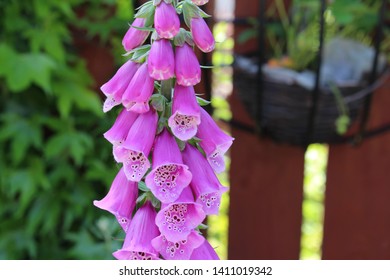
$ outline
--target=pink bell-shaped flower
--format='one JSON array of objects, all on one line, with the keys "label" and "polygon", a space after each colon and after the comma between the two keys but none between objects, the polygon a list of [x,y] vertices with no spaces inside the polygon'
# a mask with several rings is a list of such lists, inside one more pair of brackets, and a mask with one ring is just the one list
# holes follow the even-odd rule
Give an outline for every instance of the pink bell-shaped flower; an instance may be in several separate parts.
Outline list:
[{"label": "pink bell-shaped flower", "polygon": [[191,189],[188,187],[183,190],[183,191],[179,199],[173,203],[167,204],[162,204],[162,208],[156,217],[156,223],[162,235],[164,235],[167,240],[174,242],[178,242],[182,240],[185,240],[192,230],[196,228],[204,220],[206,216],[200,204],[194,202],[194,198]]},{"label": "pink bell-shaped flower", "polygon": [[159,37],[167,39],[171,39],[177,35],[180,29],[180,20],[175,8],[172,4],[169,4],[164,1],[160,1],[162,2],[156,7],[154,18],[154,25]]},{"label": "pink bell-shaped flower", "polygon": [[125,50],[128,52],[142,45],[148,37],[150,33],[151,32],[147,31],[140,30],[134,27],[145,27],[146,18],[136,18],[133,22],[132,24],[125,35],[122,41],[122,44]]},{"label": "pink bell-shaped flower", "polygon": [[215,172],[220,173],[224,171],[225,169],[224,155],[232,144],[234,139],[221,130],[209,114],[202,108],[200,108],[201,116],[201,123],[198,127],[197,137],[201,139],[200,145],[205,152],[208,160]]},{"label": "pink bell-shaped flower", "polygon": [[113,126],[105,133],[104,132],[104,137],[112,144],[115,146],[122,145],[125,140],[130,129],[133,124],[138,117],[139,115],[136,113],[123,109],[119,115],[118,116]]},{"label": "pink bell-shaped flower", "polygon": [[197,248],[193,250],[193,252],[190,258],[190,260],[219,260],[220,258],[207,240],[205,240],[203,244]]},{"label": "pink bell-shaped flower", "polygon": [[180,150],[173,136],[165,129],[156,139],[153,154],[153,170],[146,176],[145,183],[155,196],[163,203],[169,203],[178,199],[184,188],[188,186],[192,179],[192,175],[187,166],[183,164]]},{"label": "pink bell-shaped flower", "polygon": [[155,260],[159,259],[157,250],[152,247],[151,241],[159,235],[158,229],[154,221],[156,216],[156,212],[150,202],[146,202],[136,213],[133,218],[131,222],[128,230],[126,236],[122,249],[119,250],[113,253],[113,256],[119,260]]},{"label": "pink bell-shaped flower", "polygon": [[203,5],[209,2],[209,0],[192,0],[193,3],[199,6]]},{"label": "pink bell-shaped flower", "polygon": [[139,116],[132,126],[126,138],[126,141],[120,146],[114,147],[114,157],[119,162],[123,162],[125,174],[129,180],[139,182],[150,168],[150,164],[148,157],[151,150],[156,132],[158,120],[158,115],[153,109],[148,112]]},{"label": "pink bell-shaped flower", "polygon": [[135,74],[129,85],[125,91],[122,98],[122,102],[124,106],[127,110],[142,114],[150,110],[149,104],[149,100],[154,90],[154,82],[153,78],[149,76],[147,64],[145,62],[138,70]]},{"label": "pink bell-shaped flower", "polygon": [[195,43],[200,50],[206,53],[213,51],[215,47],[215,40],[213,35],[204,19],[201,17],[195,17],[191,18],[191,32]]},{"label": "pink bell-shaped flower", "polygon": [[184,86],[193,86],[199,83],[201,79],[201,70],[199,62],[191,46],[185,43],[181,46],[176,46],[175,63],[175,71],[178,84]]},{"label": "pink bell-shaped flower", "polygon": [[227,188],[221,185],[219,181],[208,162],[204,157],[200,151],[191,145],[187,144],[182,154],[184,163],[190,168],[190,170],[194,175],[190,185],[193,191],[195,196],[196,202],[202,205],[204,211],[207,215],[214,214],[218,214],[219,210],[220,202],[222,194],[227,191]]},{"label": "pink bell-shaped flower", "polygon": [[195,92],[193,86],[187,87],[176,85],[174,92],[172,108],[172,114],[168,121],[168,125],[172,130],[173,134],[179,139],[183,141],[186,141],[192,138],[196,135],[198,126],[201,122],[200,113],[200,108],[197,102]]},{"label": "pink bell-shaped flower", "polygon": [[172,46],[170,41],[165,39],[161,39],[153,42],[149,55],[148,60],[148,67],[149,75],[156,80],[167,80],[173,78],[175,74],[175,69],[174,54]]},{"label": "pink bell-shaped flower", "polygon": [[113,77],[106,83],[100,88],[107,98],[103,106],[103,111],[106,112],[110,111],[114,107],[122,102],[122,97],[125,91],[138,69],[139,66],[140,65],[130,60],[125,63],[125,64],[121,66]]},{"label": "pink bell-shaped flower", "polygon": [[108,193],[103,199],[99,201],[96,200],[92,203],[97,207],[107,211],[113,214],[125,232],[128,230],[128,227],[131,220],[132,213],[135,207],[138,194],[138,187],[137,183],[128,180],[125,175],[123,169],[121,169],[116,176]]},{"label": "pink bell-shaped flower", "polygon": [[200,246],[206,241],[197,231],[193,231],[186,237],[188,238],[175,242],[169,241],[165,236],[161,235],[152,240],[152,244],[155,249],[163,256],[165,260],[189,260],[192,255],[194,250]]}]

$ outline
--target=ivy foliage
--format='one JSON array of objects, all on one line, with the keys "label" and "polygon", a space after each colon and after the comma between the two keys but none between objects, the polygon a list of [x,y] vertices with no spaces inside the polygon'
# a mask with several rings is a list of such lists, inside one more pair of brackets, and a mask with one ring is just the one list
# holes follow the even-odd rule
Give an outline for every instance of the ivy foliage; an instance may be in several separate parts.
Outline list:
[{"label": "ivy foliage", "polygon": [[113,166],[111,148],[101,135],[113,124],[113,116],[103,118],[102,103],[98,93],[93,90],[94,82],[87,70],[86,65],[73,43],[73,30],[83,30],[87,39],[99,38],[99,44],[119,45],[119,35],[124,33],[133,12],[131,0],[32,0],[28,1],[0,0],[0,259],[107,259],[120,244],[111,238],[118,235],[119,228],[113,218],[93,206],[92,201],[105,195],[119,167]]}]

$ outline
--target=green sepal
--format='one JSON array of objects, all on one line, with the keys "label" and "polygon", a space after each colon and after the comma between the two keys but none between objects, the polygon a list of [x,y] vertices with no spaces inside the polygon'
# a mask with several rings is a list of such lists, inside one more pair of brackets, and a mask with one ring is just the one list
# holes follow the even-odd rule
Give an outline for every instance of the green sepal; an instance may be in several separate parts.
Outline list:
[{"label": "green sepal", "polygon": [[186,24],[190,29],[191,27],[191,19],[195,17],[198,18],[200,17],[205,18],[212,17],[206,13],[199,7],[189,0],[185,0],[182,5],[182,9],[184,20]]},{"label": "green sepal", "polygon": [[183,151],[185,149],[186,143],[186,142],[179,139],[175,137],[175,139],[180,150],[181,151]]},{"label": "green sepal", "polygon": [[131,56],[131,60],[139,63],[143,63],[148,55],[151,47],[151,45],[143,45],[129,52],[129,53]]},{"label": "green sepal", "polygon": [[190,1],[184,1],[182,7],[183,17],[186,25],[190,28],[191,28],[191,19],[195,17],[199,17],[200,16],[198,12],[198,7]]},{"label": "green sepal", "polygon": [[209,66],[201,65],[199,66],[203,69],[213,69],[216,67],[212,65],[213,66]]},{"label": "green sepal", "polygon": [[146,185],[146,183],[142,181],[138,182],[138,189],[141,191],[145,192],[149,192],[150,190]]},{"label": "green sepal", "polygon": [[175,37],[174,40],[174,45],[177,46],[183,46],[185,42],[186,43],[190,45],[190,46],[194,46],[194,42],[192,36],[190,32],[182,28],[181,28],[179,32]]},{"label": "green sepal", "polygon": [[152,193],[148,193],[152,195],[149,196],[149,200],[151,201],[153,207],[156,208],[161,208],[161,203]]},{"label": "green sepal", "polygon": [[157,135],[161,133],[166,126],[168,119],[164,117],[162,117],[159,119],[157,131],[156,133]]},{"label": "green sepal", "polygon": [[199,105],[202,106],[206,106],[210,104],[211,104],[211,102],[202,98],[198,96],[196,98]]},{"label": "green sepal", "polygon": [[154,6],[158,6],[162,1],[163,0],[153,0],[153,4]]},{"label": "green sepal", "polygon": [[150,99],[151,103],[151,104],[156,111],[162,112],[164,111],[167,100],[163,95],[159,94],[153,94]]},{"label": "green sepal", "polygon": [[202,223],[203,224],[201,224],[196,228],[199,230],[205,230],[209,228],[208,225],[206,225]]},{"label": "green sepal", "polygon": [[196,146],[203,140],[199,138],[195,136],[195,137],[192,138],[188,141],[191,145]]},{"label": "green sepal", "polygon": [[130,25],[132,28],[142,31],[154,32],[156,30],[152,27],[139,27],[132,25]]},{"label": "green sepal", "polygon": [[139,7],[138,11],[135,15],[134,17],[137,18],[148,18],[154,15],[155,10],[155,6],[154,6],[152,1],[151,1],[146,2],[146,3]]},{"label": "green sepal", "polygon": [[146,192],[142,193],[137,199],[136,202],[137,208],[139,208],[145,203],[148,196],[148,192]]}]

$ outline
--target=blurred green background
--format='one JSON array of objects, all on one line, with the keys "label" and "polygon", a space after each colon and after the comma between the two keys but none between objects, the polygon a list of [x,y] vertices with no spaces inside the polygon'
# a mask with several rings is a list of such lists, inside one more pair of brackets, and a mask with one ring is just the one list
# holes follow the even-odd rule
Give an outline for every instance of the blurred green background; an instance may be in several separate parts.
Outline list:
[{"label": "blurred green background", "polygon": [[[84,46],[84,56],[88,51],[88,45],[99,47],[115,53],[112,57],[121,58],[121,39],[133,14],[132,2],[127,0],[69,0],[65,1],[51,0],[0,0],[0,259],[110,259],[112,251],[121,246],[121,242],[113,240],[112,236],[119,236],[119,227],[110,215],[94,207],[91,202],[105,195],[119,167],[113,161],[110,147],[102,136],[113,122],[116,111],[104,116],[102,112],[102,102],[97,90],[100,85],[94,81],[76,44]],[[98,67],[108,67],[97,63]]]}]

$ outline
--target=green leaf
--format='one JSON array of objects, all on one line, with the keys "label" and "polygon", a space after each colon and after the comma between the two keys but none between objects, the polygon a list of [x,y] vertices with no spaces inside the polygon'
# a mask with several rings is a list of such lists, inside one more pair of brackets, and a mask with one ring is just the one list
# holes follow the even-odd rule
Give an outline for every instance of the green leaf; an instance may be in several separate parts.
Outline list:
[{"label": "green leaf", "polygon": [[[8,71],[2,74],[6,77],[7,84],[11,91],[19,92],[28,88],[34,83],[42,88],[44,91],[49,92],[51,91],[51,77],[52,71],[56,65],[54,61],[48,56],[43,54],[35,53],[29,54],[17,54],[7,57],[3,60],[5,65],[11,65],[8,69]],[[0,73],[4,72],[4,70],[1,70]]]},{"label": "green leaf", "polygon": [[65,81],[60,81],[53,84],[53,90],[54,94],[58,96],[59,100],[58,105],[58,109],[61,115],[61,117],[66,118],[69,116],[71,109],[73,105],[77,106],[79,109],[84,110],[91,112],[100,117],[103,116],[101,101],[96,93],[90,90],[86,87],[77,83]]},{"label": "green leaf", "polygon": [[337,133],[340,135],[342,135],[346,133],[349,127],[351,121],[348,115],[342,115],[338,117],[335,124],[336,126]]}]

